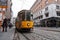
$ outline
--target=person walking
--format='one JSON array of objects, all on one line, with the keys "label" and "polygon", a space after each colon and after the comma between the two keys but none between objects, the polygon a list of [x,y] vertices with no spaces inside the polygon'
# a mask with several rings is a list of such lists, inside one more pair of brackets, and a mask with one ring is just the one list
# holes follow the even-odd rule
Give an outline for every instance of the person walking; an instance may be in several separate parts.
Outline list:
[{"label": "person walking", "polygon": [[2,25],[3,31],[4,33],[4,31],[7,32],[7,19],[5,18]]},{"label": "person walking", "polygon": [[8,25],[9,27],[10,28],[13,26],[11,22],[10,21]]}]

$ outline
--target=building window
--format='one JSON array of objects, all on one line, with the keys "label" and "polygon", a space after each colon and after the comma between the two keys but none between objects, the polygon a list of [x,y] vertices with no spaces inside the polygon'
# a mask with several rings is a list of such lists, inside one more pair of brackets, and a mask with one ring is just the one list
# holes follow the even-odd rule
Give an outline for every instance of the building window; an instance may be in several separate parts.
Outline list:
[{"label": "building window", "polygon": [[45,3],[46,4],[48,4],[48,0],[46,0]]},{"label": "building window", "polygon": [[12,12],[12,9],[10,7],[10,12]]},{"label": "building window", "polygon": [[10,1],[11,1],[12,0],[10,0]]},{"label": "building window", "polygon": [[48,9],[48,7],[46,7],[45,10],[46,12]]},{"label": "building window", "polygon": [[40,15],[40,12],[39,13]]},{"label": "building window", "polygon": [[40,20],[40,17],[39,18]]},{"label": "building window", "polygon": [[57,4],[56,7],[56,9],[60,9],[60,8]]},{"label": "building window", "polygon": [[43,16],[42,14],[39,18],[39,19],[43,18]]},{"label": "building window", "polygon": [[1,14],[1,10],[0,12]]},{"label": "building window", "polygon": [[60,12],[57,11],[56,14],[57,12],[57,16],[60,16]]},{"label": "building window", "polygon": [[41,12],[42,14],[42,11]]},{"label": "building window", "polygon": [[42,5],[40,5],[41,7],[42,9]]},{"label": "building window", "polygon": [[49,15],[49,13],[45,13],[45,16],[48,17]]},{"label": "building window", "polygon": [[3,8],[0,8],[0,12],[2,9]]},{"label": "building window", "polygon": [[54,0],[57,2],[59,0]]},{"label": "building window", "polygon": [[0,1],[2,4],[3,5],[7,5],[7,0],[0,0]]},{"label": "building window", "polygon": [[43,0],[41,0],[41,1],[42,1]]}]

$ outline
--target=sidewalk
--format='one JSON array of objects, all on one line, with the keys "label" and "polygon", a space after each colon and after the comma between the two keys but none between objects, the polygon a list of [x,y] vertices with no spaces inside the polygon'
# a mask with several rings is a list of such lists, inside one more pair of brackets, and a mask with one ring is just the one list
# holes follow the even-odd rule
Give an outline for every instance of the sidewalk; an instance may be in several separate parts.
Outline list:
[{"label": "sidewalk", "polygon": [[60,27],[57,28],[53,27],[41,27],[39,28],[45,30],[49,31],[53,31],[60,32]]},{"label": "sidewalk", "polygon": [[14,32],[14,28],[9,29],[9,27],[7,31],[8,32],[1,32],[0,30],[0,40],[13,40]]}]

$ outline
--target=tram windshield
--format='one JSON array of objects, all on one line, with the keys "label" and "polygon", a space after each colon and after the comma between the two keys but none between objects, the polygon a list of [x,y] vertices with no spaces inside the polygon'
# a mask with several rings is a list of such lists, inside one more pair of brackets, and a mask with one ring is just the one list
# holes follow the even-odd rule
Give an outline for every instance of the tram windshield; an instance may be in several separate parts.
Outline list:
[{"label": "tram windshield", "polygon": [[25,13],[24,11],[23,13],[19,15],[19,20],[25,21],[24,20],[30,21],[31,19],[31,12],[27,12]]},{"label": "tram windshield", "polygon": [[30,12],[27,12],[26,15],[26,20],[29,21],[32,19],[30,18],[31,16]]}]

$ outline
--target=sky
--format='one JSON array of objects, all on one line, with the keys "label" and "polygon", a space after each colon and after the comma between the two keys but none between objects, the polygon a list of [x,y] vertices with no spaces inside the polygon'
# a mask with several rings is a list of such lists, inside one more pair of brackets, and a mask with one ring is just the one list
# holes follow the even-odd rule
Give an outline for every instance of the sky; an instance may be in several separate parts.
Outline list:
[{"label": "sky", "polygon": [[14,5],[12,5],[13,17],[17,17],[17,13],[23,9],[25,9],[29,10],[36,0],[12,0],[12,4]]}]

